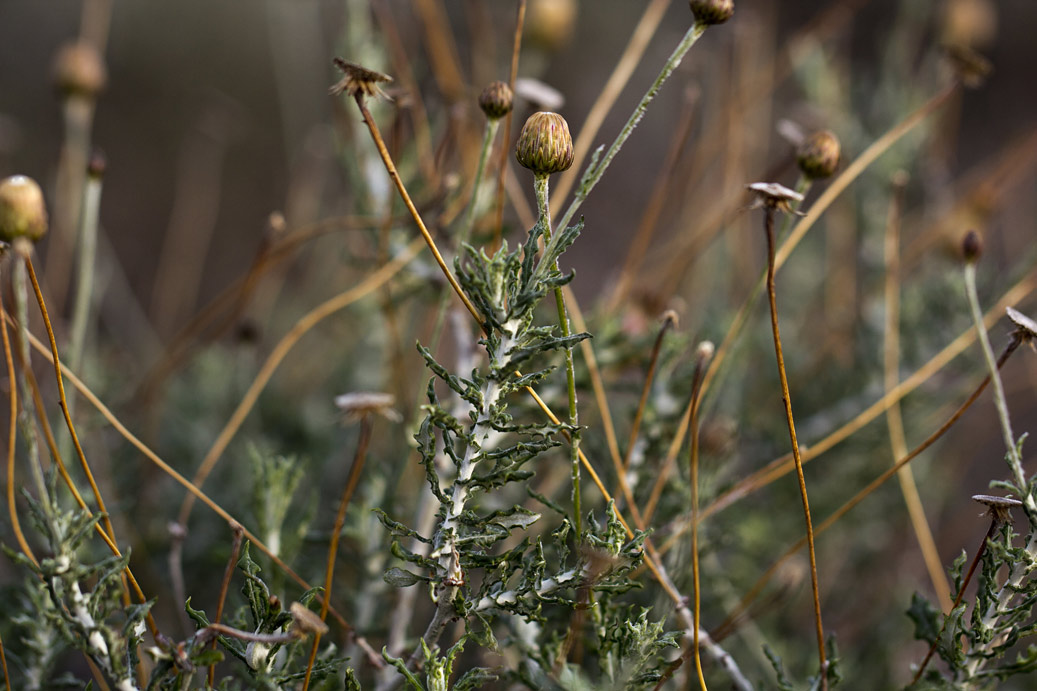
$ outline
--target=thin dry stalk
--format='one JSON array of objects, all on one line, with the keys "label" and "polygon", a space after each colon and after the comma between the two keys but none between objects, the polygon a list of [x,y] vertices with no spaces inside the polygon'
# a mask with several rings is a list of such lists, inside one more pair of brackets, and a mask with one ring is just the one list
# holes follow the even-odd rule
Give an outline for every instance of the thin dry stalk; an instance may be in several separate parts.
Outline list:
[{"label": "thin dry stalk", "polygon": [[[27,541],[22,530],[18,515],[15,494],[15,449],[17,433],[17,412],[18,408],[17,387],[15,381],[15,371],[6,320],[6,310],[0,302],[0,319],[4,320],[0,326],[0,335],[2,339],[5,361],[7,365],[9,396],[9,423],[6,468],[6,492],[9,514],[13,530],[20,549],[33,565],[38,567],[39,563]],[[5,679],[6,677],[6,662],[5,664]]]},{"label": "thin dry stalk", "polygon": [[[887,220],[884,247],[886,265],[885,292],[886,311],[884,349],[885,389],[887,393],[897,386],[899,378],[900,324],[900,259],[899,244],[901,212],[907,179],[906,173],[898,174],[894,177],[893,194]],[[911,467],[905,464],[897,473],[900,489],[932,584],[942,609],[946,612],[950,611],[950,587],[928,522]],[[895,401],[886,411],[890,440],[894,459],[901,458],[906,455],[908,450],[899,401]]]},{"label": "thin dry stalk", "polygon": [[[970,346],[977,337],[974,327],[965,331],[910,376],[899,383],[896,387],[851,420],[816,443],[809,446],[801,458],[806,463],[820,456],[864,427],[880,415],[891,405],[916,389]],[[722,494],[702,512],[704,518],[733,504],[795,469],[790,453],[772,461],[762,469],[751,474]],[[1003,315],[1006,307],[1016,304],[1037,287],[1037,272],[1032,271],[1009,289],[984,317],[984,322],[989,328]]]},{"label": "thin dry stalk", "polygon": [[[325,622],[331,597],[337,550],[348,507],[359,481],[365,462],[371,436],[372,425],[369,414],[364,414],[360,421],[360,432],[354,457],[340,501],[330,539],[327,557],[323,599],[320,612],[320,620]],[[303,685],[303,691],[307,691],[320,642],[321,631],[315,631]]]},{"label": "thin dry stalk", "polygon": [[[60,364],[62,375],[68,379],[89,404],[93,406],[122,437],[141,452],[150,462],[191,493],[226,522],[242,524],[212,499],[178,472],[125,427],[106,405],[73,373]],[[248,539],[280,569],[305,590],[311,590],[312,586],[271,550],[265,543],[249,530],[243,527],[243,535]],[[329,611],[343,629],[356,637],[354,639],[364,652],[370,664],[380,669],[384,664],[380,655],[374,651],[364,637],[357,634],[345,619],[333,606]],[[52,357],[48,349],[40,341],[30,334],[30,344],[45,358],[52,361]],[[141,602],[147,602],[146,598],[140,593]],[[14,323],[8,314],[8,323]],[[114,549],[114,543],[109,543],[110,549]],[[137,587],[131,575],[131,584]],[[102,539],[108,539],[106,534],[102,534]]]},{"label": "thin dry stalk", "polygon": [[[898,470],[912,461],[944,435],[980,396],[991,380],[988,375],[980,383],[969,397],[943,424],[918,446],[857,493],[816,527],[815,537],[821,534],[883,484],[896,474]],[[807,544],[806,538],[801,538],[784,552],[758,580],[742,599],[737,609],[729,615],[713,632],[729,630],[734,622],[746,612],[753,601],[757,598],[771,578],[783,564]],[[1017,336],[1008,345],[998,361],[999,369],[1020,344],[1021,340]],[[724,637],[717,634],[718,639]]]},{"label": "thin dry stalk", "polygon": [[[216,607],[217,607],[213,622],[217,624],[221,623],[225,603],[230,584],[238,558],[243,538],[243,527],[236,523],[231,523],[233,537],[232,546],[224,572]],[[215,661],[208,669],[207,676],[209,687],[214,687],[215,667]],[[210,648],[216,650],[216,640],[212,640]]]},{"label": "thin dry stalk", "polygon": [[[206,455],[195,474],[192,486],[201,487],[258,399],[260,394],[280,364],[298,341],[322,320],[346,307],[372,292],[392,278],[416,256],[421,243],[419,238],[412,241],[398,257],[371,274],[366,279],[350,289],[324,302],[299,319],[272,350],[236,409]],[[180,525],[186,527],[195,499],[194,494],[188,494],[181,506],[178,518]]]},{"label": "thin dry stalk", "polygon": [[819,670],[822,691],[827,690],[827,667],[814,542],[813,529],[803,468],[796,432],[780,337],[776,303],[775,274],[775,248],[774,215],[776,208],[769,203],[765,209],[765,230],[767,238],[768,262],[767,290],[769,299],[772,331],[784,405],[806,527],[806,540],[808,548],[819,659]]},{"label": "thin dry stalk", "polygon": [[90,486],[99,511],[103,513],[103,522],[108,535],[114,544],[115,540],[114,530],[110,520],[108,512],[81,445],[69,412],[62,378],[62,374],[55,337],[38,279],[31,258],[31,251],[21,252],[29,276],[48,336],[57,385],[60,404],[76,453],[85,476]]},{"label": "thin dry stalk", "polygon": [[651,390],[663,340],[669,330],[676,327],[677,314],[669,309],[663,316],[663,321],[653,345],[642,391],[632,424],[622,465],[623,471],[628,472],[630,467],[632,452],[638,437],[643,416]]}]

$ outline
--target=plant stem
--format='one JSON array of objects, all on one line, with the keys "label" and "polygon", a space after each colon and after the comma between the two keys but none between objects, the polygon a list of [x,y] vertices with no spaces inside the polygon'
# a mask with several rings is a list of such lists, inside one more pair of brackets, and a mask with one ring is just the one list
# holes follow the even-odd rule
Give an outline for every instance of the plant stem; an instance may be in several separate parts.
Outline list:
[{"label": "plant stem", "polygon": [[813,535],[813,530],[807,491],[795,426],[781,343],[777,313],[775,281],[775,267],[774,206],[767,204],[765,211],[765,231],[767,236],[768,258],[767,286],[770,308],[772,332],[782,392],[782,396],[797,475],[805,521],[810,566],[820,670],[821,690],[827,689],[827,667],[823,628],[820,605],[819,589]]},{"label": "plant stem", "polygon": [[[348,506],[359,482],[360,475],[363,469],[371,436],[371,422],[369,414],[361,417],[359,438],[353,461],[341,496],[328,550],[324,588],[324,597],[321,605],[320,618],[322,622],[326,620],[331,596],[335,563],[340,536],[345,519]],[[307,691],[321,638],[321,631],[315,632],[303,685],[303,691]]]},{"label": "plant stem", "polygon": [[964,594],[985,551],[989,540],[993,539],[1000,524],[996,518],[991,521],[990,527],[984,536],[980,544],[963,580],[953,603],[949,609],[939,632],[933,641],[911,682],[912,685],[918,682],[932,656],[935,651],[953,612],[960,604],[963,598]]},{"label": "plant stem", "polygon": [[687,31],[664,65],[659,74],[650,86],[603,157],[591,165],[584,173],[573,200],[565,212],[558,226],[564,228],[571,220],[590,192],[595,186],[643,116],[648,106],[667,79],[680,64],[684,56],[705,31],[708,26],[695,21]]},{"label": "plant stem", "polygon": [[35,420],[36,412],[27,381],[27,371],[32,367],[29,349],[27,279],[25,265],[19,256],[12,265],[11,288],[14,301],[17,326],[14,332],[20,366],[18,385],[22,393],[22,412],[18,415],[29,463],[30,469],[43,510],[49,521],[54,516],[44,477]]},{"label": "plant stem", "polygon": [[984,324],[976,287],[976,270],[974,261],[968,261],[964,271],[966,292],[981,348],[990,374],[993,391],[993,396],[1007,450],[1006,458],[1015,480],[1020,497],[1026,504],[1030,514],[1037,512],[1037,506],[1028,489],[1016,440],[1012,431],[1010,417],[1003,385]]},{"label": "plant stem", "polygon": [[479,159],[473,183],[467,219],[464,224],[458,240],[458,250],[469,238],[473,229],[477,210],[479,193],[486,163],[492,150],[496,134],[499,128],[500,119],[488,117],[487,121]]},{"label": "plant stem", "polygon": [[[569,413],[569,422],[572,427],[570,439],[570,452],[572,487],[573,522],[576,536],[578,541],[582,534],[579,445],[581,436],[579,427],[573,354],[570,346],[564,349],[566,371]],[[539,210],[540,222],[544,229],[545,248],[551,241],[551,216],[549,200],[549,175],[535,174],[534,185]],[[559,323],[563,337],[568,338],[572,335],[561,287],[554,287],[554,291]],[[558,271],[558,261],[554,265],[554,269]]]},{"label": "plant stem", "polygon": [[698,522],[699,493],[698,488],[699,453],[699,432],[698,413],[702,376],[707,358],[703,357],[700,349],[700,356],[696,365],[692,388],[692,404],[690,426],[689,478],[691,489],[692,534],[691,538],[693,585],[693,646],[695,669],[701,690],[707,691],[702,669],[700,650],[700,608],[701,604],[699,559]]}]

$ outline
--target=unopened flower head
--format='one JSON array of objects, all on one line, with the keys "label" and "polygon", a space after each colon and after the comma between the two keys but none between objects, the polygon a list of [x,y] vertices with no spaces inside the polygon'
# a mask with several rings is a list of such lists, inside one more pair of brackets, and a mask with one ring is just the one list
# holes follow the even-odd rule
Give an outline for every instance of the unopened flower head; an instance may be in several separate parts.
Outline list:
[{"label": "unopened flower head", "polygon": [[773,208],[790,214],[804,215],[792,209],[791,202],[802,202],[804,198],[802,194],[776,183],[768,183],[758,182],[745,186],[756,195],[750,209],[763,208]]},{"label": "unopened flower head", "polygon": [[724,23],[732,17],[734,10],[734,0],[689,0],[690,9],[694,15],[696,21],[701,24],[710,25]]},{"label": "unopened flower head", "polygon": [[983,248],[983,243],[982,238],[976,230],[970,230],[965,235],[962,242],[962,253],[965,260],[970,263],[976,262],[982,254]]},{"label": "unopened flower head", "polygon": [[507,115],[513,108],[513,92],[509,85],[502,81],[494,81],[483,90],[479,98],[479,104],[486,117],[492,120],[497,120]]},{"label": "unopened flower head", "polygon": [[836,170],[840,159],[840,143],[837,137],[831,131],[823,130],[814,133],[805,139],[797,151],[797,162],[800,169],[807,178],[817,179],[830,177]]},{"label": "unopened flower head", "polygon": [[572,165],[574,158],[573,144],[567,123],[560,114],[549,112],[537,112],[529,117],[520,132],[516,146],[516,158],[521,165],[539,175],[545,175],[565,171]]},{"label": "unopened flower head", "polygon": [[330,88],[329,92],[333,95],[344,94],[354,97],[359,95],[370,96],[379,95],[388,98],[380,87],[380,83],[388,83],[394,81],[391,77],[382,73],[366,68],[354,63],[335,57],[333,61],[334,65],[344,73],[342,79]]},{"label": "unopened flower head", "polygon": [[16,175],[0,180],[0,240],[12,242],[19,237],[25,237],[34,242],[39,240],[46,232],[48,227],[48,218],[41,188],[33,179],[20,175]]},{"label": "unopened flower head", "polygon": [[84,41],[78,41],[62,46],[57,53],[53,67],[54,81],[57,88],[65,96],[79,96],[92,99],[103,89],[107,81],[107,73],[102,57],[94,46]]}]

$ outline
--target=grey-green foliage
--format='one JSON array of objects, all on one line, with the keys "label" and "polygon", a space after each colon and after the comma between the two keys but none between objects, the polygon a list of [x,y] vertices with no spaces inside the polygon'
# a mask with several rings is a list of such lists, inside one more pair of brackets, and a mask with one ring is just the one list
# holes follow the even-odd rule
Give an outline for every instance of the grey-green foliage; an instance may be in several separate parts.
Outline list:
[{"label": "grey-green foliage", "polygon": [[45,540],[49,556],[41,557],[37,566],[24,556],[9,551],[9,556],[29,569],[36,576],[26,585],[37,619],[25,628],[27,636],[23,640],[27,654],[25,688],[37,688],[49,682],[47,672],[54,658],[54,652],[41,649],[41,645],[51,644],[59,651],[63,645],[69,645],[87,655],[116,687],[122,689],[137,689],[134,672],[137,660],[136,651],[145,631],[144,620],[152,603],[123,606],[120,597],[122,584],[121,575],[129,561],[129,553],[95,559],[84,544],[103,516],[78,509],[61,510],[51,484],[49,503],[45,506],[26,493],[32,523]]},{"label": "grey-green foliage", "polygon": [[[1026,534],[1020,535],[1007,515],[993,517],[996,529],[986,540],[972,600],[965,599],[947,615],[942,615],[939,610],[916,593],[907,614],[915,624],[915,637],[931,644],[936,641],[935,651],[944,664],[942,670],[932,661],[914,689],[975,689],[994,688],[997,683],[1015,675],[1037,671],[1037,643],[1031,642],[1037,633],[1037,579],[1033,576],[1037,565],[1037,506],[1033,499],[1037,485],[1037,478],[1032,478],[1025,489],[1008,482],[995,481],[990,484],[1024,498],[1021,509],[1026,515]],[[962,552],[951,568],[952,583],[956,591],[961,589],[966,558]]]},{"label": "grey-green foliage", "polygon": [[[400,588],[426,582],[437,611],[411,661],[387,657],[413,689],[446,689],[456,656],[467,640],[488,648],[515,646],[526,658],[513,670],[472,669],[455,682],[454,688],[476,688],[499,674],[538,689],[555,685],[551,672],[565,657],[563,646],[575,609],[587,612],[594,634],[589,643],[599,656],[604,683],[632,684],[633,689],[652,677],[661,649],[674,643],[659,624],[649,623],[646,612],[637,613],[612,601],[635,585],[626,574],[641,561],[644,534],[630,540],[610,503],[602,523],[589,516],[584,535],[574,535],[571,517],[556,514],[557,506],[545,504],[557,521],[552,530],[539,528],[544,516],[514,502],[531,495],[532,462],[562,443],[558,438],[569,426],[538,419],[517,421],[508,410],[515,394],[551,376],[550,352],[572,348],[589,335],[560,336],[555,326],[535,325],[535,308],[549,292],[573,278],[554,268],[559,255],[573,243],[583,224],[560,230],[539,257],[536,248],[545,230],[542,220],[531,230],[524,246],[510,253],[506,246],[491,256],[467,246],[456,266],[459,283],[482,317],[484,365],[465,376],[451,371],[419,344],[418,349],[434,377],[428,385],[426,415],[415,438],[430,490],[440,504],[435,532],[425,536],[379,511],[380,518],[392,535],[392,554],[412,566],[412,571],[394,567],[385,572],[385,581]],[[446,621],[460,618],[466,622],[466,634],[441,655],[435,646]],[[462,404],[448,406],[437,393],[437,380]],[[426,546],[423,554],[412,551],[403,545],[416,540]],[[413,663],[424,658],[424,674],[418,674]],[[500,543],[513,536],[507,549]]]}]

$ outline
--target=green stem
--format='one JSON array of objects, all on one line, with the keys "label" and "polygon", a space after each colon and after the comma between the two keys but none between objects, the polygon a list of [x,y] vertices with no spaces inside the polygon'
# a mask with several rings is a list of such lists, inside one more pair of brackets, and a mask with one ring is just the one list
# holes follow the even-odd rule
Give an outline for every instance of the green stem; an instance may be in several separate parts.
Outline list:
[{"label": "green stem", "polygon": [[487,122],[478,164],[472,186],[472,191],[469,203],[468,217],[462,229],[458,243],[458,252],[464,243],[468,241],[474,226],[480,187],[485,168],[499,125],[499,119],[489,118]]},{"label": "green stem", "polygon": [[[26,371],[31,365],[28,331],[28,318],[27,277],[24,263],[17,254],[12,265],[12,291],[18,328],[13,331],[20,363],[18,383],[21,393],[22,410],[18,415],[33,480],[36,485],[40,503],[49,522],[54,515],[42,468],[35,420],[36,412],[31,390],[29,386]],[[55,531],[54,539],[60,538]]]},{"label": "green stem", "polygon": [[[569,422],[571,426],[570,458],[571,462],[573,518],[575,531],[578,539],[582,533],[579,446],[580,440],[573,354],[571,348],[564,348],[565,355],[567,386],[569,409]],[[551,217],[549,203],[549,191],[548,174],[535,174],[534,185],[539,210],[540,220],[544,229],[545,245],[551,242]],[[563,335],[566,339],[572,334],[561,287],[555,287],[554,291],[559,323]],[[554,267],[558,271],[558,264],[556,260]]]},{"label": "green stem", "polygon": [[648,106],[667,79],[680,64],[684,56],[705,31],[708,26],[696,21],[688,30],[638,104],[614,141],[602,158],[592,163],[584,173],[573,200],[565,212],[559,225],[560,228],[565,228],[590,192],[601,178],[608,167],[641,119]]},{"label": "green stem", "polygon": [[981,348],[990,373],[994,400],[1007,450],[1007,459],[1021,497],[1032,510],[1037,510],[1035,503],[1029,492],[1022,466],[1022,462],[1012,429],[1004,388],[983,320],[983,315],[980,307],[976,285],[976,275],[975,262],[968,261],[964,270],[966,292]]}]

